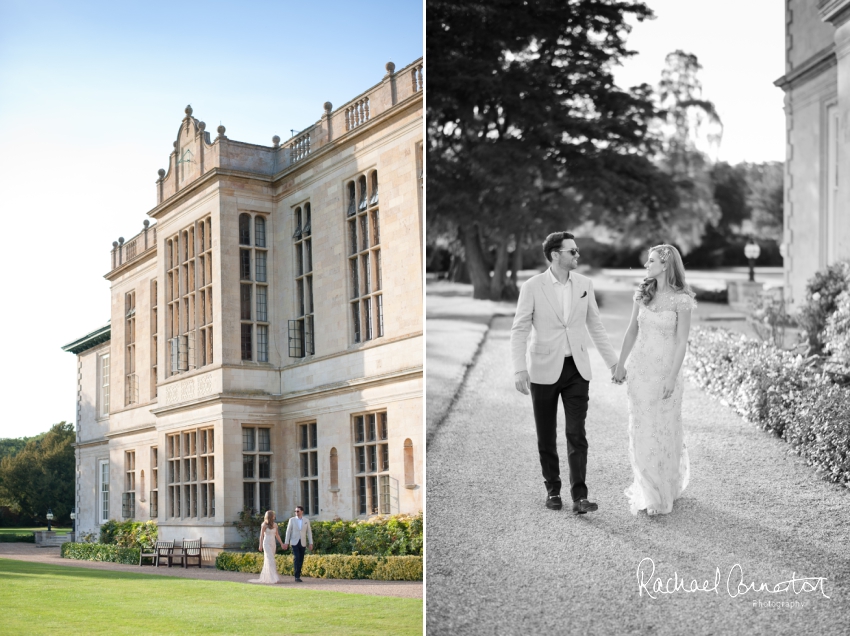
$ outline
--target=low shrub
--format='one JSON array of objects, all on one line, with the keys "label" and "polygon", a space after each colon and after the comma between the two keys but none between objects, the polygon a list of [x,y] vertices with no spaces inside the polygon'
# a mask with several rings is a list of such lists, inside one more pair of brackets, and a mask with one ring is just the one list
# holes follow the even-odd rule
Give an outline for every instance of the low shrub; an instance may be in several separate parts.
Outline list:
[{"label": "low shrub", "polygon": [[824,331],[824,350],[832,356],[836,363],[846,367],[850,367],[850,290],[845,290],[836,299],[836,310],[827,319]]},{"label": "low shrub", "polygon": [[151,548],[155,545],[158,535],[158,527],[155,521],[140,522],[131,520],[121,522],[113,520],[109,520],[100,527],[100,543],[128,548]]},{"label": "low shrub", "polygon": [[34,543],[35,539],[34,535],[31,531],[30,533],[1,534],[0,535],[0,542],[19,542]]},{"label": "low shrub", "polygon": [[768,343],[760,343],[724,329],[695,327],[691,332],[689,343],[689,360],[684,373],[698,385],[734,409],[747,421],[788,441],[797,452],[827,480],[850,488],[850,388],[835,383],[826,363],[818,356],[804,357],[777,348]]},{"label": "low shrub", "polygon": [[698,303],[705,302],[728,304],[728,290],[725,288],[717,290],[713,289],[704,289],[691,285],[692,290],[695,294],[695,299]]},{"label": "low shrub", "polygon": [[[302,570],[302,575],[317,578],[346,579],[401,580],[417,581],[422,580],[423,569],[422,556],[394,556],[382,557],[366,555],[324,555],[306,554]],[[216,559],[216,568],[221,570],[251,573],[261,573],[264,557],[260,552],[243,553],[221,552]],[[288,554],[275,556],[278,574],[285,575],[293,575],[293,556]]]},{"label": "low shrub", "polygon": [[797,314],[797,321],[803,330],[800,335],[801,340],[808,344],[810,353],[821,353],[826,345],[825,329],[829,318],[837,309],[837,300],[841,294],[850,290],[850,261],[838,261],[819,271],[807,282],[805,300]]},{"label": "low shrub", "polygon": [[139,563],[140,553],[139,548],[131,548],[114,545],[66,542],[62,544],[60,553],[63,558],[103,562],[111,562],[135,565]]}]

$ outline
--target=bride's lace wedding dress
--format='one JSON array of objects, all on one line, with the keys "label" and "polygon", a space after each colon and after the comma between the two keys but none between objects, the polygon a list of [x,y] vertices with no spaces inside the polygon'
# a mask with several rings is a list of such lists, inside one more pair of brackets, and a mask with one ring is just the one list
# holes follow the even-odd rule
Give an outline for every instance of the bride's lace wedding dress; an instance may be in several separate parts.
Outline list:
[{"label": "bride's lace wedding dress", "polygon": [[281,579],[277,572],[275,559],[276,545],[275,528],[267,528],[264,535],[263,547],[264,557],[264,564],[259,579],[254,579],[249,581],[250,583],[277,584]]},{"label": "bride's lace wedding dress", "polygon": [[681,416],[683,385],[683,376],[680,368],[672,396],[663,401],[662,396],[665,376],[674,363],[676,331],[679,311],[690,311],[697,305],[691,294],[669,290],[656,295],[648,305],[640,304],[638,319],[639,330],[637,339],[626,366],[629,415],[629,455],[635,480],[625,491],[633,515],[644,509],[660,514],[672,512],[673,501],[681,495],[689,482],[689,459],[683,436],[683,426]]}]

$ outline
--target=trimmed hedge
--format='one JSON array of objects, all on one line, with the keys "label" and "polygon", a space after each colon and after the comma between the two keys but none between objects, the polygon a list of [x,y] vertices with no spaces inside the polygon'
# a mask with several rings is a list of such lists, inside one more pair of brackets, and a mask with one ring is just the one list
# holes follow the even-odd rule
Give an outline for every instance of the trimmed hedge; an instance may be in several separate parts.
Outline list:
[{"label": "trimmed hedge", "polygon": [[[347,521],[311,521],[311,525],[314,544],[313,554],[318,555],[340,554],[349,555],[353,554],[379,556],[422,556],[424,518],[421,512],[416,515],[373,516],[367,520]],[[251,550],[257,543],[263,518],[261,515],[253,515],[245,509],[234,523],[243,539],[242,549]],[[281,526],[280,535],[284,536],[287,520],[278,520]]]},{"label": "trimmed hedge", "polygon": [[[304,559],[302,574],[309,577],[335,579],[359,579],[421,581],[423,577],[423,564],[421,556],[392,556],[384,557],[365,555],[321,555],[307,554]],[[221,552],[216,559],[216,568],[220,570],[253,573],[260,573],[263,567],[264,555],[258,552],[244,553]],[[293,576],[293,556],[280,554],[275,556],[278,574]]]},{"label": "trimmed hedge", "polygon": [[689,361],[684,374],[709,393],[721,398],[721,403],[730,406],[747,421],[784,439],[828,481],[850,487],[850,388],[834,383],[828,367],[816,356],[809,358],[740,336],[725,329],[694,327],[689,338]]},{"label": "trimmed hedge", "polygon": [[117,563],[135,565],[139,564],[140,554],[140,548],[129,548],[108,544],[78,543],[67,542],[61,545],[61,557],[70,559]]},{"label": "trimmed hedge", "polygon": [[35,539],[34,534],[31,532],[26,534],[19,533],[13,534],[0,534],[0,542],[21,542],[34,543]]}]

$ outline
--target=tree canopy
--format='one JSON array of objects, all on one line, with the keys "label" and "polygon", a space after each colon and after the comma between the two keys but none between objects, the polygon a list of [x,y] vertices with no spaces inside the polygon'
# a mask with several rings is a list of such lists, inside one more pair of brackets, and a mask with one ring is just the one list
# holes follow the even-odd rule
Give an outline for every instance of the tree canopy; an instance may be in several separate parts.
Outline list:
[{"label": "tree canopy", "polygon": [[13,455],[3,457],[0,461],[0,499],[21,515],[35,521],[44,520],[47,510],[51,508],[57,520],[66,520],[74,506],[75,460],[74,448],[75,434],[73,424],[62,422],[52,426],[46,434],[29,440],[23,448]]},{"label": "tree canopy", "polygon": [[[625,47],[629,15],[641,21],[653,15],[645,3],[610,0],[560,0],[465,2],[429,1],[427,14],[429,73],[427,112],[428,140],[429,219],[447,214],[460,227],[476,297],[501,297],[507,244],[521,239],[524,233],[545,234],[553,223],[578,222],[589,214],[650,218],[676,204],[678,196],[672,180],[651,161],[655,141],[647,128],[657,114],[648,85],[622,90],[613,82],[612,67],[632,52]],[[482,240],[496,249],[497,270],[492,279],[479,263]]]}]

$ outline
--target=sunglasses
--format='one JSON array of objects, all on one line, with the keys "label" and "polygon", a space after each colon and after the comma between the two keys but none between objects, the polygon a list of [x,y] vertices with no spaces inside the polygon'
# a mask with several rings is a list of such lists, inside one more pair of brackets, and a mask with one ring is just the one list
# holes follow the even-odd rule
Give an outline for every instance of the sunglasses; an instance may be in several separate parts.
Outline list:
[{"label": "sunglasses", "polygon": [[577,248],[573,248],[571,249],[565,249],[557,250],[555,251],[562,252],[569,252],[572,256],[576,256],[579,255],[579,249]]}]

